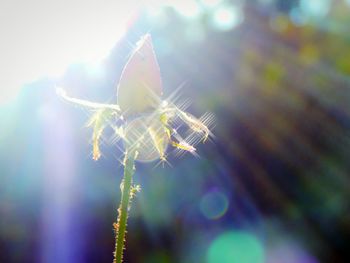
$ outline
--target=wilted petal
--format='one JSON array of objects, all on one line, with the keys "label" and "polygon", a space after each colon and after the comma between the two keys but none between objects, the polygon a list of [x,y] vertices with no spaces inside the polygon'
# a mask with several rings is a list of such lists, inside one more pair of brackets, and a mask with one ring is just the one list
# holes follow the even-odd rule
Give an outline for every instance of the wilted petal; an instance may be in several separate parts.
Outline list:
[{"label": "wilted petal", "polygon": [[196,151],[195,147],[194,147],[186,142],[184,141],[176,142],[172,140],[171,142],[172,146],[178,149],[186,151],[193,153]]},{"label": "wilted petal", "polygon": [[[194,147],[181,138],[181,136],[177,134],[176,130],[171,127],[169,123],[170,118],[169,117],[166,113],[162,113],[160,116],[160,120],[163,126],[165,133],[167,136],[172,146],[178,149],[191,152],[192,153],[196,151],[195,147]],[[177,141],[173,140],[172,136],[173,138],[174,136]]]},{"label": "wilted petal", "polygon": [[179,111],[179,117],[194,131],[198,133],[203,133],[203,141],[204,141],[208,138],[209,134],[209,130],[205,124],[200,120],[193,116],[180,110]]},{"label": "wilted petal", "polygon": [[108,124],[112,121],[120,117],[120,109],[118,105],[110,104],[97,103],[79,99],[73,98],[68,96],[64,90],[60,88],[56,89],[57,94],[65,100],[72,103],[95,111],[95,112],[90,119],[87,125],[88,127],[92,127],[93,129],[92,142],[93,140],[93,159],[98,160],[101,155],[99,146],[99,142],[102,135],[103,131]]},{"label": "wilted petal", "polygon": [[96,111],[92,116],[87,125],[88,126],[93,128],[93,133],[92,137],[93,145],[93,158],[94,160],[98,160],[100,158],[101,154],[99,146],[100,139],[102,135],[103,131],[109,122],[113,120],[115,117],[115,113],[113,110],[109,109],[103,109]]},{"label": "wilted petal", "polygon": [[79,106],[86,108],[95,110],[102,109],[109,109],[113,110],[117,112],[120,112],[120,109],[118,105],[112,104],[108,104],[92,102],[85,100],[84,100],[73,98],[67,95],[65,91],[61,88],[57,88],[56,90],[57,94],[65,100]]},{"label": "wilted petal", "polygon": [[203,141],[206,141],[210,133],[209,129],[208,128],[205,124],[204,122],[190,114],[183,111],[174,106],[163,109],[163,115],[167,117],[161,117],[167,121],[168,122],[176,117],[179,117],[182,121],[186,123],[190,129],[197,133],[203,134]]},{"label": "wilted petal", "polygon": [[165,153],[169,139],[167,134],[164,128],[162,127],[161,122],[156,119],[154,119],[151,123],[149,127],[148,126],[148,131],[153,141],[154,145],[158,152],[160,157],[160,159],[165,160]]},{"label": "wilted petal", "polygon": [[127,125],[125,131],[127,148],[132,149],[138,152],[137,160],[146,162],[155,160],[160,158],[164,159],[166,149],[169,141],[162,124],[158,118],[147,116],[143,116],[130,121]]}]

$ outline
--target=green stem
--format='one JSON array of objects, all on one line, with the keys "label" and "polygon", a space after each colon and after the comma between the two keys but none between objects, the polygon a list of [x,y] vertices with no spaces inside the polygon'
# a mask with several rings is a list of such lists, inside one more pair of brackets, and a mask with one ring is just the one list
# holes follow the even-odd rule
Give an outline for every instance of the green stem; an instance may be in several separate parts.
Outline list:
[{"label": "green stem", "polygon": [[118,211],[119,214],[117,224],[115,225],[116,235],[116,243],[114,255],[114,259],[113,263],[122,263],[123,254],[125,238],[125,234],[126,230],[128,214],[128,208],[130,200],[132,184],[132,178],[134,171],[134,165],[135,153],[126,151],[124,161],[124,172],[123,187],[121,188],[122,192],[120,205]]}]

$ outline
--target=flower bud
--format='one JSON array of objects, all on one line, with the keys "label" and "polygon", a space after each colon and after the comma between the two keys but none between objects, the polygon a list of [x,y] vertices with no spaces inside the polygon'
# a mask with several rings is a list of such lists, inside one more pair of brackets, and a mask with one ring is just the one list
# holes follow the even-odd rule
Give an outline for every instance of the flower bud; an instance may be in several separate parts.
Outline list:
[{"label": "flower bud", "polygon": [[124,116],[127,116],[144,113],[148,111],[156,109],[161,100],[162,92],[162,87],[159,66],[154,51],[151,36],[147,33],[138,43],[122,72],[118,87],[117,95],[118,103],[122,111]]}]

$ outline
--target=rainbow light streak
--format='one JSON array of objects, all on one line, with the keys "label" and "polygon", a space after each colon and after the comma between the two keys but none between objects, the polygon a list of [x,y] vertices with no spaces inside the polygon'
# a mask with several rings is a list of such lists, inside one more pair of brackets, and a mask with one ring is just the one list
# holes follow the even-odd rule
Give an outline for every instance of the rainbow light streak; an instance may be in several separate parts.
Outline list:
[{"label": "rainbow light streak", "polygon": [[[72,146],[73,145],[70,129],[67,121],[69,118],[66,113],[52,108],[47,108],[43,110],[45,155],[44,162],[44,190],[42,222],[43,235],[42,238],[42,255],[41,262],[64,263],[73,262],[77,263],[83,261],[79,261],[77,255],[79,255],[78,250],[79,239],[76,237],[82,238],[82,233],[75,235],[73,229],[79,229],[72,224],[72,218],[74,214],[72,207],[72,203],[75,199],[71,190],[73,189],[76,164],[74,158],[75,152]],[[53,123],[58,119],[62,121],[59,123]],[[51,118],[51,114],[56,118]]]}]

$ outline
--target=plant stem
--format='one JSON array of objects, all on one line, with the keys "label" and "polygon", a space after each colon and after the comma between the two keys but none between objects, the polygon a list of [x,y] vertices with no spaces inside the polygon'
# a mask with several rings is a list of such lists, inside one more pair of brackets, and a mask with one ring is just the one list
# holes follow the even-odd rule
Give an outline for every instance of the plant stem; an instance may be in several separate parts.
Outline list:
[{"label": "plant stem", "polygon": [[114,255],[114,259],[113,263],[122,263],[123,254],[125,238],[125,234],[126,230],[128,214],[128,208],[130,200],[132,184],[132,178],[134,171],[134,166],[135,152],[128,152],[128,150],[125,154],[124,163],[124,176],[121,189],[122,191],[121,200],[118,212],[119,213],[117,223],[115,226],[116,234],[116,243]]}]

